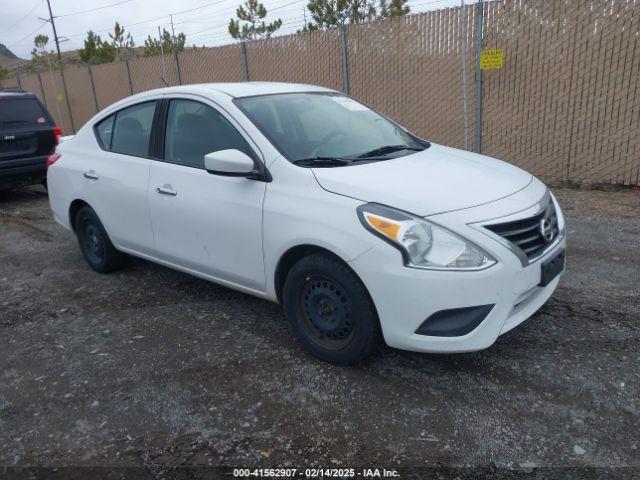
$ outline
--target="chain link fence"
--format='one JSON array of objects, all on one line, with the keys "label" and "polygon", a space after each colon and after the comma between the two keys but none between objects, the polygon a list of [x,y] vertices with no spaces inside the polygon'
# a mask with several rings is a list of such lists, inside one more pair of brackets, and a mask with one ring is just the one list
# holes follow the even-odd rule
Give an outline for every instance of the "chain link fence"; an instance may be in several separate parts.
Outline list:
[{"label": "chain link fence", "polygon": [[[345,92],[397,120],[419,135],[435,142],[481,152],[517,164],[548,181],[640,185],[640,0],[495,0],[484,4],[446,9],[320,31],[300,33],[263,40],[131,60],[6,79],[2,86],[23,88],[38,95],[66,133],[72,133],[98,111],[129,95],[164,86],[209,82],[276,81],[317,84]],[[483,49],[503,49],[504,63],[501,69],[483,71],[478,83],[478,21],[481,17]]]}]

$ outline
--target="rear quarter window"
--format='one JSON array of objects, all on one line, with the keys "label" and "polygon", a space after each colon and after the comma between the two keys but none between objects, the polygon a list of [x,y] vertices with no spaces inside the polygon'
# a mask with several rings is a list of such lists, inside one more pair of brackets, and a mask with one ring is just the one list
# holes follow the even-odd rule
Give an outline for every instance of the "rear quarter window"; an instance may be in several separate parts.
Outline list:
[{"label": "rear quarter window", "polygon": [[44,109],[37,99],[32,97],[16,98],[0,96],[0,128],[9,128],[21,125],[50,125],[49,117]]},{"label": "rear quarter window", "polygon": [[113,126],[115,117],[115,113],[100,122],[96,126],[96,132],[99,142],[103,149],[110,150],[111,146],[111,141],[113,130]]}]

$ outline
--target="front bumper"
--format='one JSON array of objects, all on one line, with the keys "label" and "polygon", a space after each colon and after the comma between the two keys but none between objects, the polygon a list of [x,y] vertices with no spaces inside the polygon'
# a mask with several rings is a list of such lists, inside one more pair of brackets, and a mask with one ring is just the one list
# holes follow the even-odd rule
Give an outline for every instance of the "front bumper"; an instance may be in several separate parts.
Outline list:
[{"label": "front bumper", "polygon": [[[520,192],[497,202],[460,211],[432,216],[430,220],[461,234],[484,249],[498,261],[496,265],[483,270],[462,272],[427,270],[404,267],[399,250],[383,242],[349,263],[366,285],[376,307],[386,343],[392,347],[423,352],[459,352],[481,350],[493,344],[499,335],[515,327],[528,318],[546,302],[558,285],[560,274],[544,287],[539,287],[542,263],[567,246],[564,236],[548,251],[534,262],[525,266],[514,252],[478,227],[477,223],[505,217],[514,218],[514,211],[526,215],[527,210],[542,198],[547,189],[537,180]],[[458,336],[431,336],[414,333],[427,318],[439,311],[491,304],[495,305],[481,323],[467,334]],[[561,211],[556,204],[559,220],[564,224]]]}]

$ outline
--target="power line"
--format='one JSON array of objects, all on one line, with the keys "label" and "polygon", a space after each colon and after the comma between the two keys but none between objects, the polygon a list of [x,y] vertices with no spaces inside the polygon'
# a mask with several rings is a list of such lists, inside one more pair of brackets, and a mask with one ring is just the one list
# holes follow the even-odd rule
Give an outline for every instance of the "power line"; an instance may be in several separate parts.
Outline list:
[{"label": "power line", "polygon": [[[173,15],[179,15],[211,6],[220,4],[225,2],[229,0],[217,0],[217,1],[208,3],[194,8],[180,11],[173,13]],[[130,27],[147,23],[154,22],[160,20],[167,19],[170,17],[171,13],[169,14],[158,17],[147,19],[140,21],[124,25],[122,26],[128,28]],[[81,33],[77,33],[66,35],[67,38],[82,36],[86,35],[86,31]],[[96,33],[100,33],[112,31],[112,26],[111,27],[98,30],[92,30]]]},{"label": "power line", "polygon": [[44,23],[40,25],[35,29],[26,35],[16,42],[10,45],[8,45],[8,49],[10,47],[16,46],[20,42],[24,40],[40,30],[47,24],[45,23]]},{"label": "power line", "polygon": [[[230,0],[215,0],[217,1],[207,3],[193,8],[171,13],[163,16],[144,20],[137,22],[124,25],[122,26],[127,28],[142,24],[169,18],[172,13],[175,16],[199,10],[212,6],[219,5]],[[281,5],[271,9],[271,11],[289,6],[306,0],[296,0],[287,4]],[[86,35],[86,31],[81,33],[77,33],[66,35],[67,38],[71,38]],[[111,28],[104,28],[106,29],[94,30],[94,33],[102,33],[111,31]],[[175,22],[175,25],[189,23],[189,20],[179,22]],[[74,13],[64,15],[66,16],[81,13],[86,13],[84,12],[76,12]],[[109,6],[117,5],[117,3],[99,8],[106,8]],[[118,3],[126,3],[133,0],[127,0]],[[214,16],[220,16],[217,12]],[[235,4],[231,5],[235,8]]]},{"label": "power line", "polygon": [[[196,37],[202,37],[197,40],[202,40],[208,37],[207,32],[215,29],[222,28],[228,26],[228,22],[223,24],[219,24],[211,26],[205,29],[190,33],[185,33],[189,39]],[[293,0],[295,1],[284,4],[278,5],[269,9],[268,12],[272,12],[283,8],[303,2],[304,0]],[[440,3],[451,0],[434,0],[419,4],[417,5],[428,5]],[[290,18],[288,23],[283,23],[282,27],[296,22],[291,22]],[[189,21],[182,21],[175,24],[182,24],[189,23]],[[301,18],[300,20],[304,23],[305,19]],[[213,16],[220,16],[220,14],[218,13]],[[200,20],[200,22],[204,20]]]},{"label": "power line", "polygon": [[[223,38],[228,36],[228,33],[222,34],[220,32],[211,33],[207,34],[204,33],[200,34],[200,38],[197,39],[197,41],[203,41],[201,40],[210,41],[215,40],[219,38]],[[283,22],[282,27],[290,26],[297,24],[303,24],[304,22],[303,17],[298,18],[290,19],[286,22]],[[207,30],[211,30],[225,26],[225,28],[229,24],[223,24],[225,25],[220,25],[216,27],[212,27]],[[187,39],[191,39],[198,35],[192,35]]]},{"label": "power line", "polygon": [[[216,1],[203,4],[193,8],[182,10],[177,12],[173,12],[173,16],[181,15],[213,6],[222,4],[230,0],[216,0]],[[124,25],[123,27],[128,28],[139,25],[158,21],[170,18],[171,12],[170,14]],[[68,16],[105,8],[127,2],[133,0],[126,0],[124,1],[90,10],[79,12],[73,12],[63,16]],[[271,11],[286,7],[306,0],[296,0],[287,4],[277,6],[271,9]],[[68,38],[82,37],[86,35],[86,31],[81,33],[74,33],[64,36]],[[95,33],[102,33],[109,32],[113,29],[111,27],[92,31]],[[175,25],[187,23],[190,21],[188,20],[181,22],[176,22]],[[194,35],[205,31],[207,30],[202,30],[189,35]],[[225,26],[228,24],[226,23],[219,26],[209,28],[218,28],[221,26]],[[219,16],[218,12],[213,16]]]},{"label": "power line", "polygon": [[227,0],[217,0],[219,1],[209,3],[201,6],[190,9],[177,12],[173,13],[173,15],[178,15],[198,10],[204,8],[222,3]]},{"label": "power line", "polygon": [[[164,16],[158,17],[142,21],[124,25],[122,27],[130,28],[130,27],[138,25],[152,22],[164,19],[169,18],[169,14]],[[108,27],[110,28],[106,28],[98,30],[93,30],[94,33],[101,33],[108,32],[112,31],[113,27]],[[79,37],[80,36],[85,36],[87,32],[81,32],[83,33],[78,33],[66,35],[67,38]]]},{"label": "power line", "polygon": [[[216,25],[190,33],[185,32],[189,40],[196,36],[196,41],[200,41],[213,34],[206,35],[210,31],[228,26],[227,22]],[[182,10],[174,13],[174,15],[181,15],[200,10],[213,6],[223,4],[231,0],[217,0],[215,1],[206,3],[193,8]],[[215,14],[204,17],[196,17],[192,19],[186,19],[180,22],[175,22],[175,25],[182,25],[192,23],[203,23],[209,18],[217,18],[223,15],[219,9]],[[124,25],[122,26],[127,28],[159,21],[169,19],[171,14],[160,16]],[[433,0],[424,2],[419,0],[410,0],[406,3],[413,7],[419,7],[439,4],[452,0]],[[60,17],[80,14],[107,8],[129,2],[134,0],[125,0],[93,9],[77,12],[71,12],[60,16]],[[308,0],[294,0],[294,1],[277,5],[269,9],[269,12],[277,11],[281,9],[307,1]],[[35,30],[11,45],[9,46],[15,46],[41,28],[41,26]],[[71,38],[84,37],[87,32],[66,35],[66,38]],[[40,0],[21,20],[29,16],[44,0]],[[92,30],[96,33],[112,32],[112,27],[98,30]],[[147,35],[147,32],[136,34],[130,31],[131,35],[137,37]],[[236,3],[227,5],[230,8],[236,8]],[[226,7],[221,8],[226,11]]]},{"label": "power line", "polygon": [[285,7],[299,3],[303,1],[304,0],[295,0],[295,1],[288,3],[284,5],[278,6],[274,8],[272,8],[267,12],[271,12]]},{"label": "power line", "polygon": [[78,11],[65,14],[57,15],[56,18],[63,17],[78,15],[92,12],[108,8],[126,3],[128,3],[135,0],[124,0],[119,2],[99,7],[92,9],[82,11]]},{"label": "power line", "polygon": [[4,31],[5,34],[14,28],[24,20],[40,6],[44,0],[39,0],[26,14],[14,23],[14,24]]},{"label": "power line", "polygon": [[[228,26],[229,22],[225,22],[225,23],[207,27],[205,29],[194,32],[184,34],[187,35],[191,38],[199,35],[205,32],[207,32],[213,29],[220,28]],[[267,11],[269,12],[292,5],[293,5],[301,2],[305,0],[296,0],[287,4],[283,4],[269,10]],[[180,22],[183,23],[188,23],[186,22]],[[215,16],[219,16],[218,14]]]},{"label": "power line", "polygon": [[[224,33],[220,31],[214,33],[214,30],[218,30],[227,27],[229,23],[225,22],[208,27],[204,29],[193,32],[184,32],[187,37],[187,42],[204,42],[208,43],[215,42],[219,40],[227,39],[231,40],[226,32]],[[208,19],[223,16],[219,11],[216,14],[203,17],[198,17],[198,20],[191,19],[180,22],[173,22],[177,25],[182,25],[192,23],[201,23],[209,21]],[[290,30],[298,25],[304,24],[304,17],[295,18],[289,19],[282,24],[283,29]],[[268,10],[269,12],[300,3],[306,0],[297,0],[274,6]],[[433,0],[422,3],[417,5],[431,5],[443,3],[452,0]],[[196,8],[201,8],[212,5],[208,4]],[[216,4],[225,3],[223,2],[212,2]],[[235,4],[229,6],[235,8]],[[409,0],[409,4],[413,0]]]}]

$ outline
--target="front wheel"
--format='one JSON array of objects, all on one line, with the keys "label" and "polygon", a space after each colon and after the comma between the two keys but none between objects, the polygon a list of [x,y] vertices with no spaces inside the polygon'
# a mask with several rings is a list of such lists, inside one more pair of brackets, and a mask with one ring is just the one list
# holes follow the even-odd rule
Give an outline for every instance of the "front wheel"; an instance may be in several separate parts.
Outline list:
[{"label": "front wheel", "polygon": [[355,273],[339,260],[328,254],[313,254],[298,261],[289,272],[286,278],[283,290],[283,302],[285,314],[295,336],[302,346],[313,355],[325,361],[345,365],[356,363],[370,355],[381,343],[380,328],[373,303],[366,289]]},{"label": "front wheel", "polygon": [[97,215],[93,209],[87,206],[83,206],[78,212],[75,221],[75,229],[81,251],[86,261],[93,270],[102,273],[108,273],[120,269],[124,264],[126,258],[124,254],[115,249]]}]

